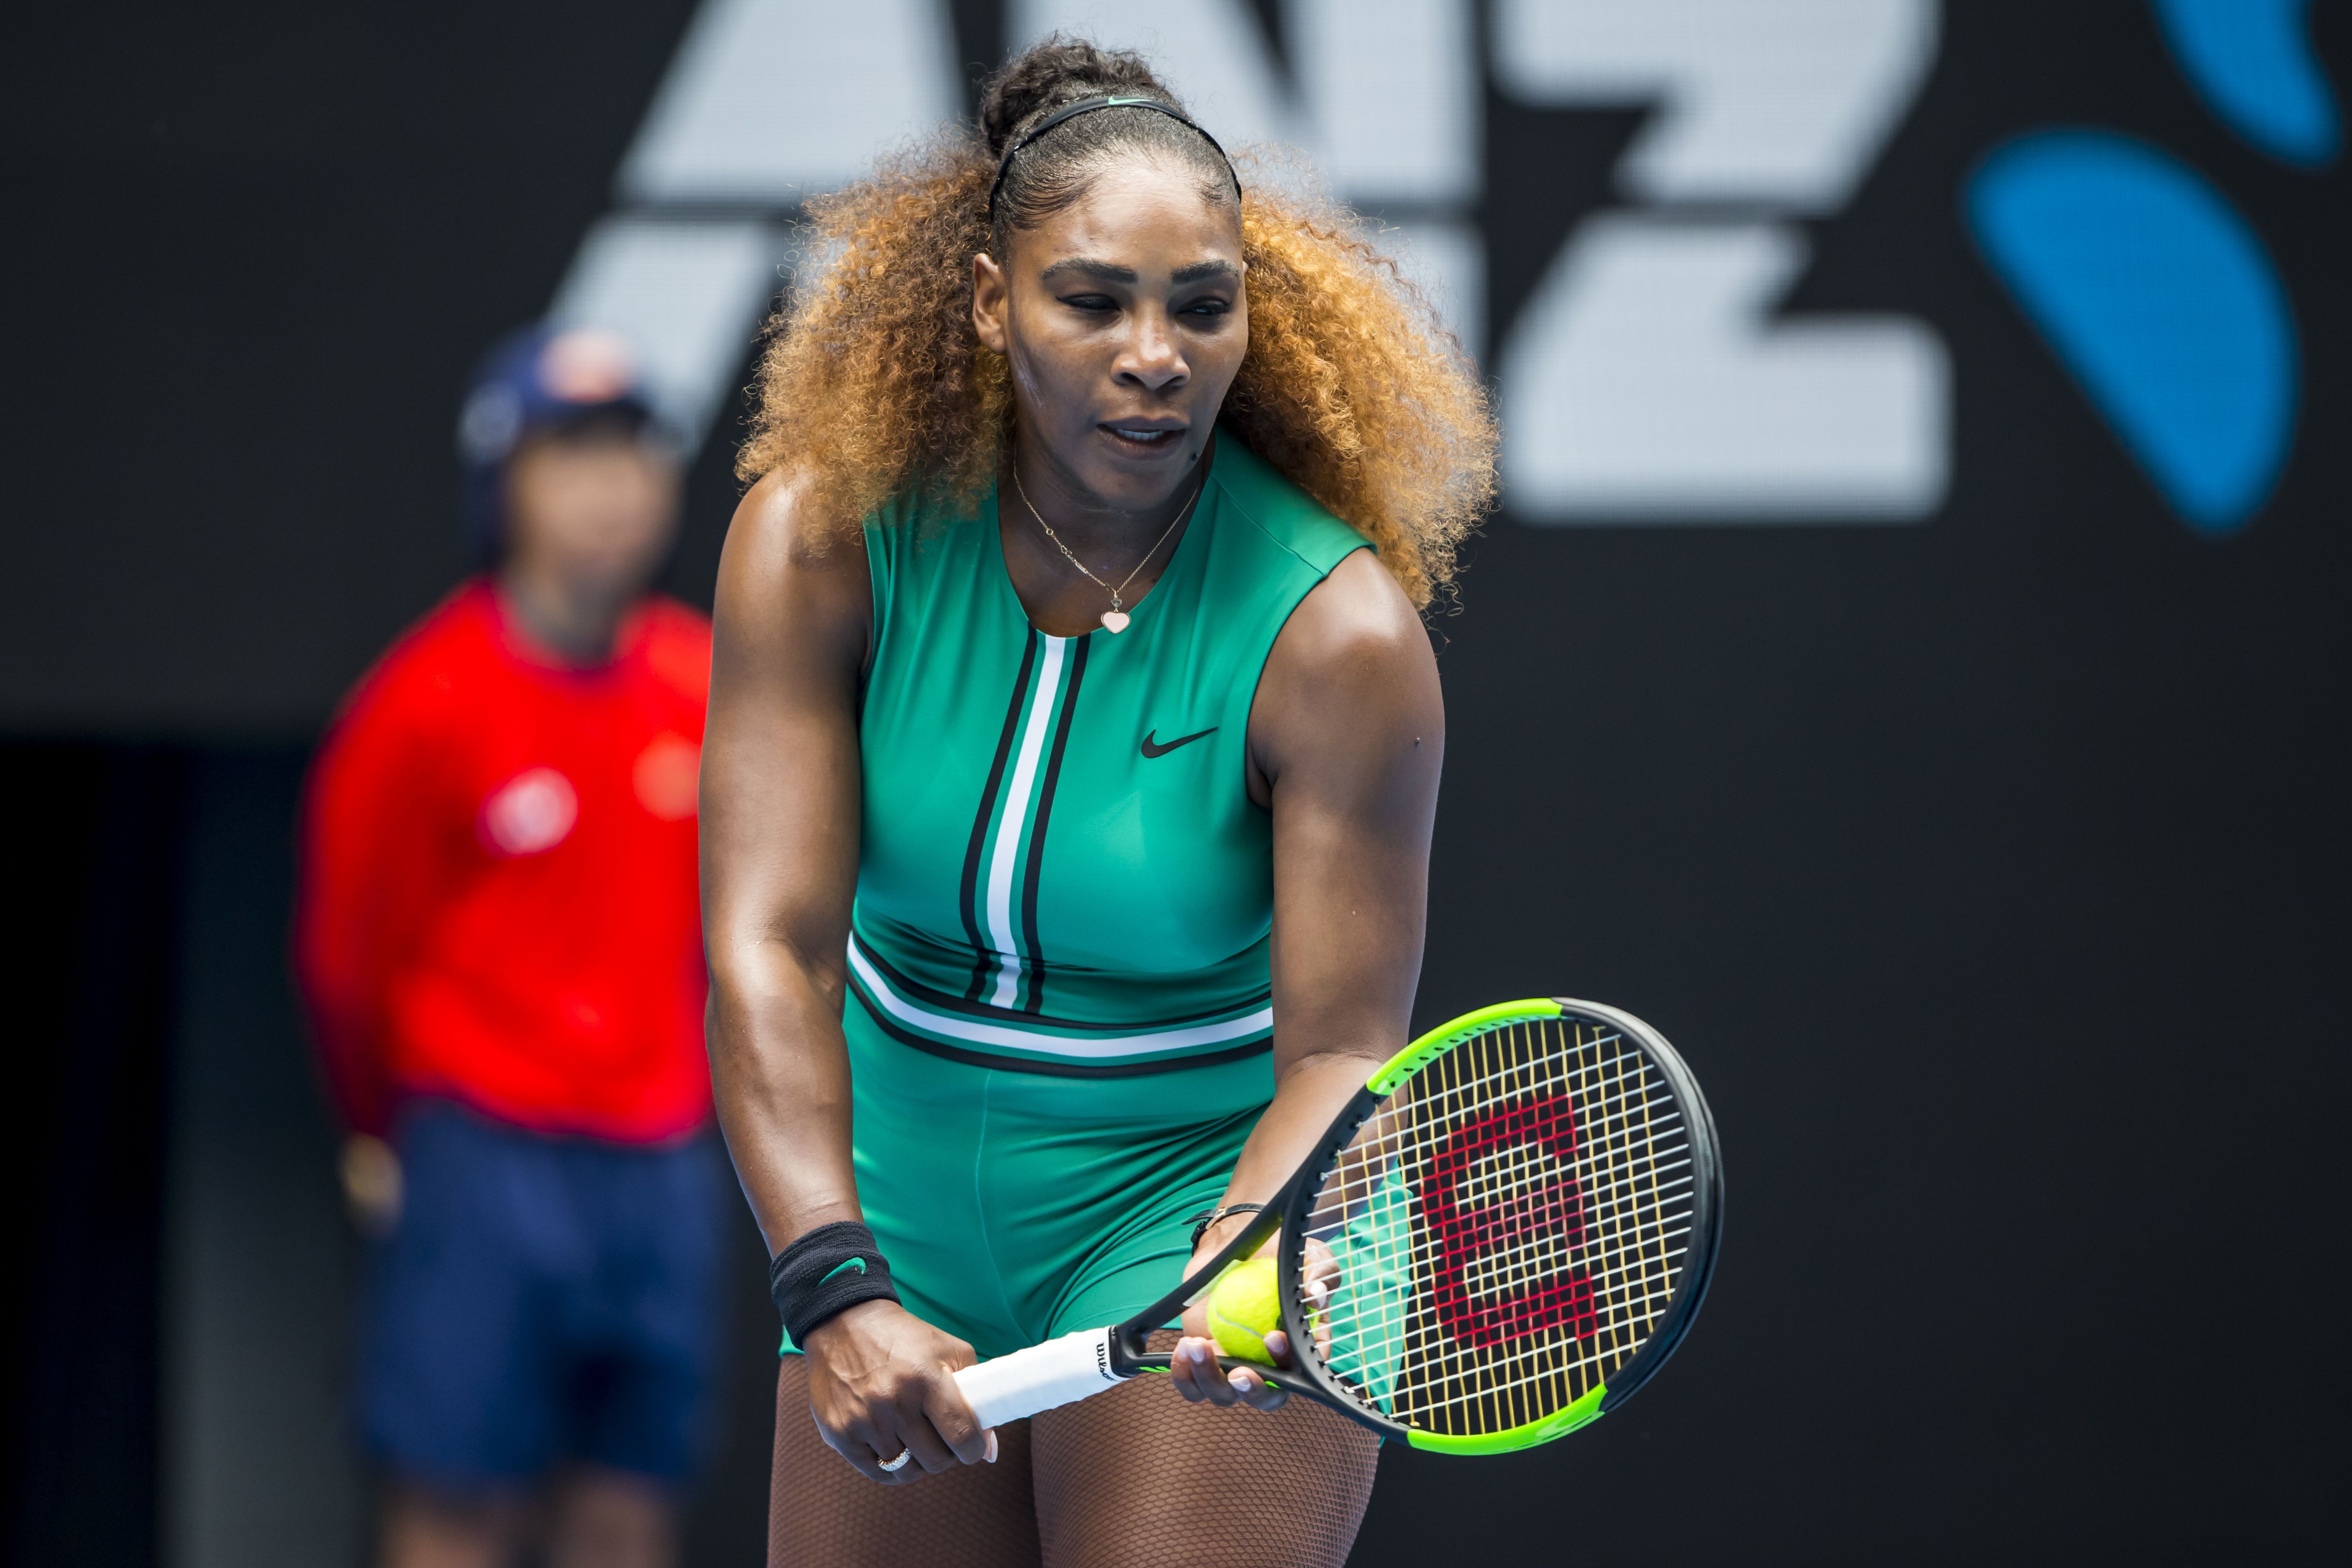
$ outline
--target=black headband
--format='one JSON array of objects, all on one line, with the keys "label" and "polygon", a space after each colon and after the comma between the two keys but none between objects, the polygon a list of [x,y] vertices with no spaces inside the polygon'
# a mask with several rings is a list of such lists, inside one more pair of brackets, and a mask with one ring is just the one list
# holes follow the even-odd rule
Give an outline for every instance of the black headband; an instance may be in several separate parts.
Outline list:
[{"label": "black headband", "polygon": [[1076,101],[1048,115],[1005,152],[988,196],[988,210],[992,220],[995,201],[1014,157],[1057,126],[1074,118],[1100,110],[1136,107],[1163,114],[1192,129],[1212,146],[1224,162],[1238,197],[1241,188],[1229,156],[1213,136],[1181,110],[1165,102],[1154,99],[1135,97],[1098,97]]}]

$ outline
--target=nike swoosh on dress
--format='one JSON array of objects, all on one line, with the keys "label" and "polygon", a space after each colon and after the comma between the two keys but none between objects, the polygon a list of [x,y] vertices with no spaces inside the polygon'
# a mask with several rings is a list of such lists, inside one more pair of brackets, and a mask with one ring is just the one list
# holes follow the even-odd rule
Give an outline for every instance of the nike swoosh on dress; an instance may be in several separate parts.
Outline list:
[{"label": "nike swoosh on dress", "polygon": [[1218,726],[1176,738],[1163,745],[1156,743],[1156,726],[1153,730],[1148,731],[1140,745],[1141,755],[1148,758],[1155,758],[1215,731]]}]

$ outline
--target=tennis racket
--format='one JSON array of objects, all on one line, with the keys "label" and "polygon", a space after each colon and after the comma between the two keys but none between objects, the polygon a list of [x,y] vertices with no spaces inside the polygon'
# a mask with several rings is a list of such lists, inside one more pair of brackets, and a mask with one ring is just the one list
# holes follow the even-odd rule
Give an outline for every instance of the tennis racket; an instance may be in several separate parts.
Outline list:
[{"label": "tennis racket", "polygon": [[1321,1402],[1381,1434],[1425,1449],[1465,1454],[1499,1453],[1550,1441],[1615,1408],[1653,1375],[1686,1333],[1706,1290],[1718,1246],[1723,1198],[1715,1126],[1694,1077],[1662,1035],[1625,1012],[1581,1000],[1537,999],[1504,1003],[1461,1017],[1422,1037],[1372,1074],[1280,1194],[1214,1259],[1154,1305],[1118,1326],[1078,1332],[959,1371],[956,1382],[986,1427],[1080,1399],[1138,1374],[1168,1371],[1171,1354],[1147,1351],[1147,1335],[1169,1324],[1278,1231],[1277,1300],[1294,1364],[1265,1371],[1268,1384]]}]

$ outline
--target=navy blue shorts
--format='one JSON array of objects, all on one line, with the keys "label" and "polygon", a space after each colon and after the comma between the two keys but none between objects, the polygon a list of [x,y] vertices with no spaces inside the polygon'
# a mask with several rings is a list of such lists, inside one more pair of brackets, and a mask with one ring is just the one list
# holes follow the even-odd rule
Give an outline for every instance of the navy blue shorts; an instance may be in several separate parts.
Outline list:
[{"label": "navy blue shorts", "polygon": [[719,1345],[725,1216],[735,1193],[715,1137],[652,1149],[545,1136],[492,1122],[454,1104],[425,1102],[407,1110],[396,1135],[405,1187],[400,1223],[374,1257],[360,1378],[360,1416],[369,1448],[398,1474],[458,1490],[530,1482],[562,1458],[581,1459],[664,1480],[684,1479],[698,1467],[710,1433]]}]

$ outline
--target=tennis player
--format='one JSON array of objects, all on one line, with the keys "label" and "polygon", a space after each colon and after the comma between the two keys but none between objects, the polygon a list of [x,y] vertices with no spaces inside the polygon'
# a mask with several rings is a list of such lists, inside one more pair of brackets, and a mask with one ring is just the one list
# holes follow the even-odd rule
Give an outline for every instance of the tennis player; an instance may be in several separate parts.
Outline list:
[{"label": "tennis player", "polygon": [[330,1082],[350,1131],[343,1167],[354,1203],[384,1237],[372,1269],[359,1396],[364,1438],[390,1473],[380,1560],[394,1568],[489,1568],[525,1551],[539,1492],[556,1480],[547,1563],[644,1568],[676,1561],[676,1490],[696,1464],[711,1403],[727,1181],[709,1121],[695,852],[696,781],[710,643],[702,617],[645,591],[667,551],[678,515],[679,476],[620,342],[594,332],[534,329],[492,351],[467,400],[461,428],[471,538],[486,570],[403,637],[354,691],[323,747],[310,784],[297,954]]},{"label": "tennis player", "polygon": [[840,252],[804,287],[768,351],[743,501],[722,564],[704,801],[704,915],[715,983],[709,1033],[722,1125],[769,1245],[789,1344],[779,1383],[772,1563],[1339,1563],[1352,1540],[1372,1480],[1375,1443],[1346,1420],[1221,1362],[1193,1322],[1176,1372],[986,1434],[949,1375],[965,1364],[1141,1311],[1266,1197],[1376,1062],[1402,1046],[1423,946],[1427,857],[1444,736],[1439,679],[1417,610],[1440,590],[1491,483],[1492,425],[1471,369],[1423,302],[1338,213],[1243,178],[1139,57],[1055,37],[1012,62],[986,89],[979,135],[948,134],[817,207]]}]

